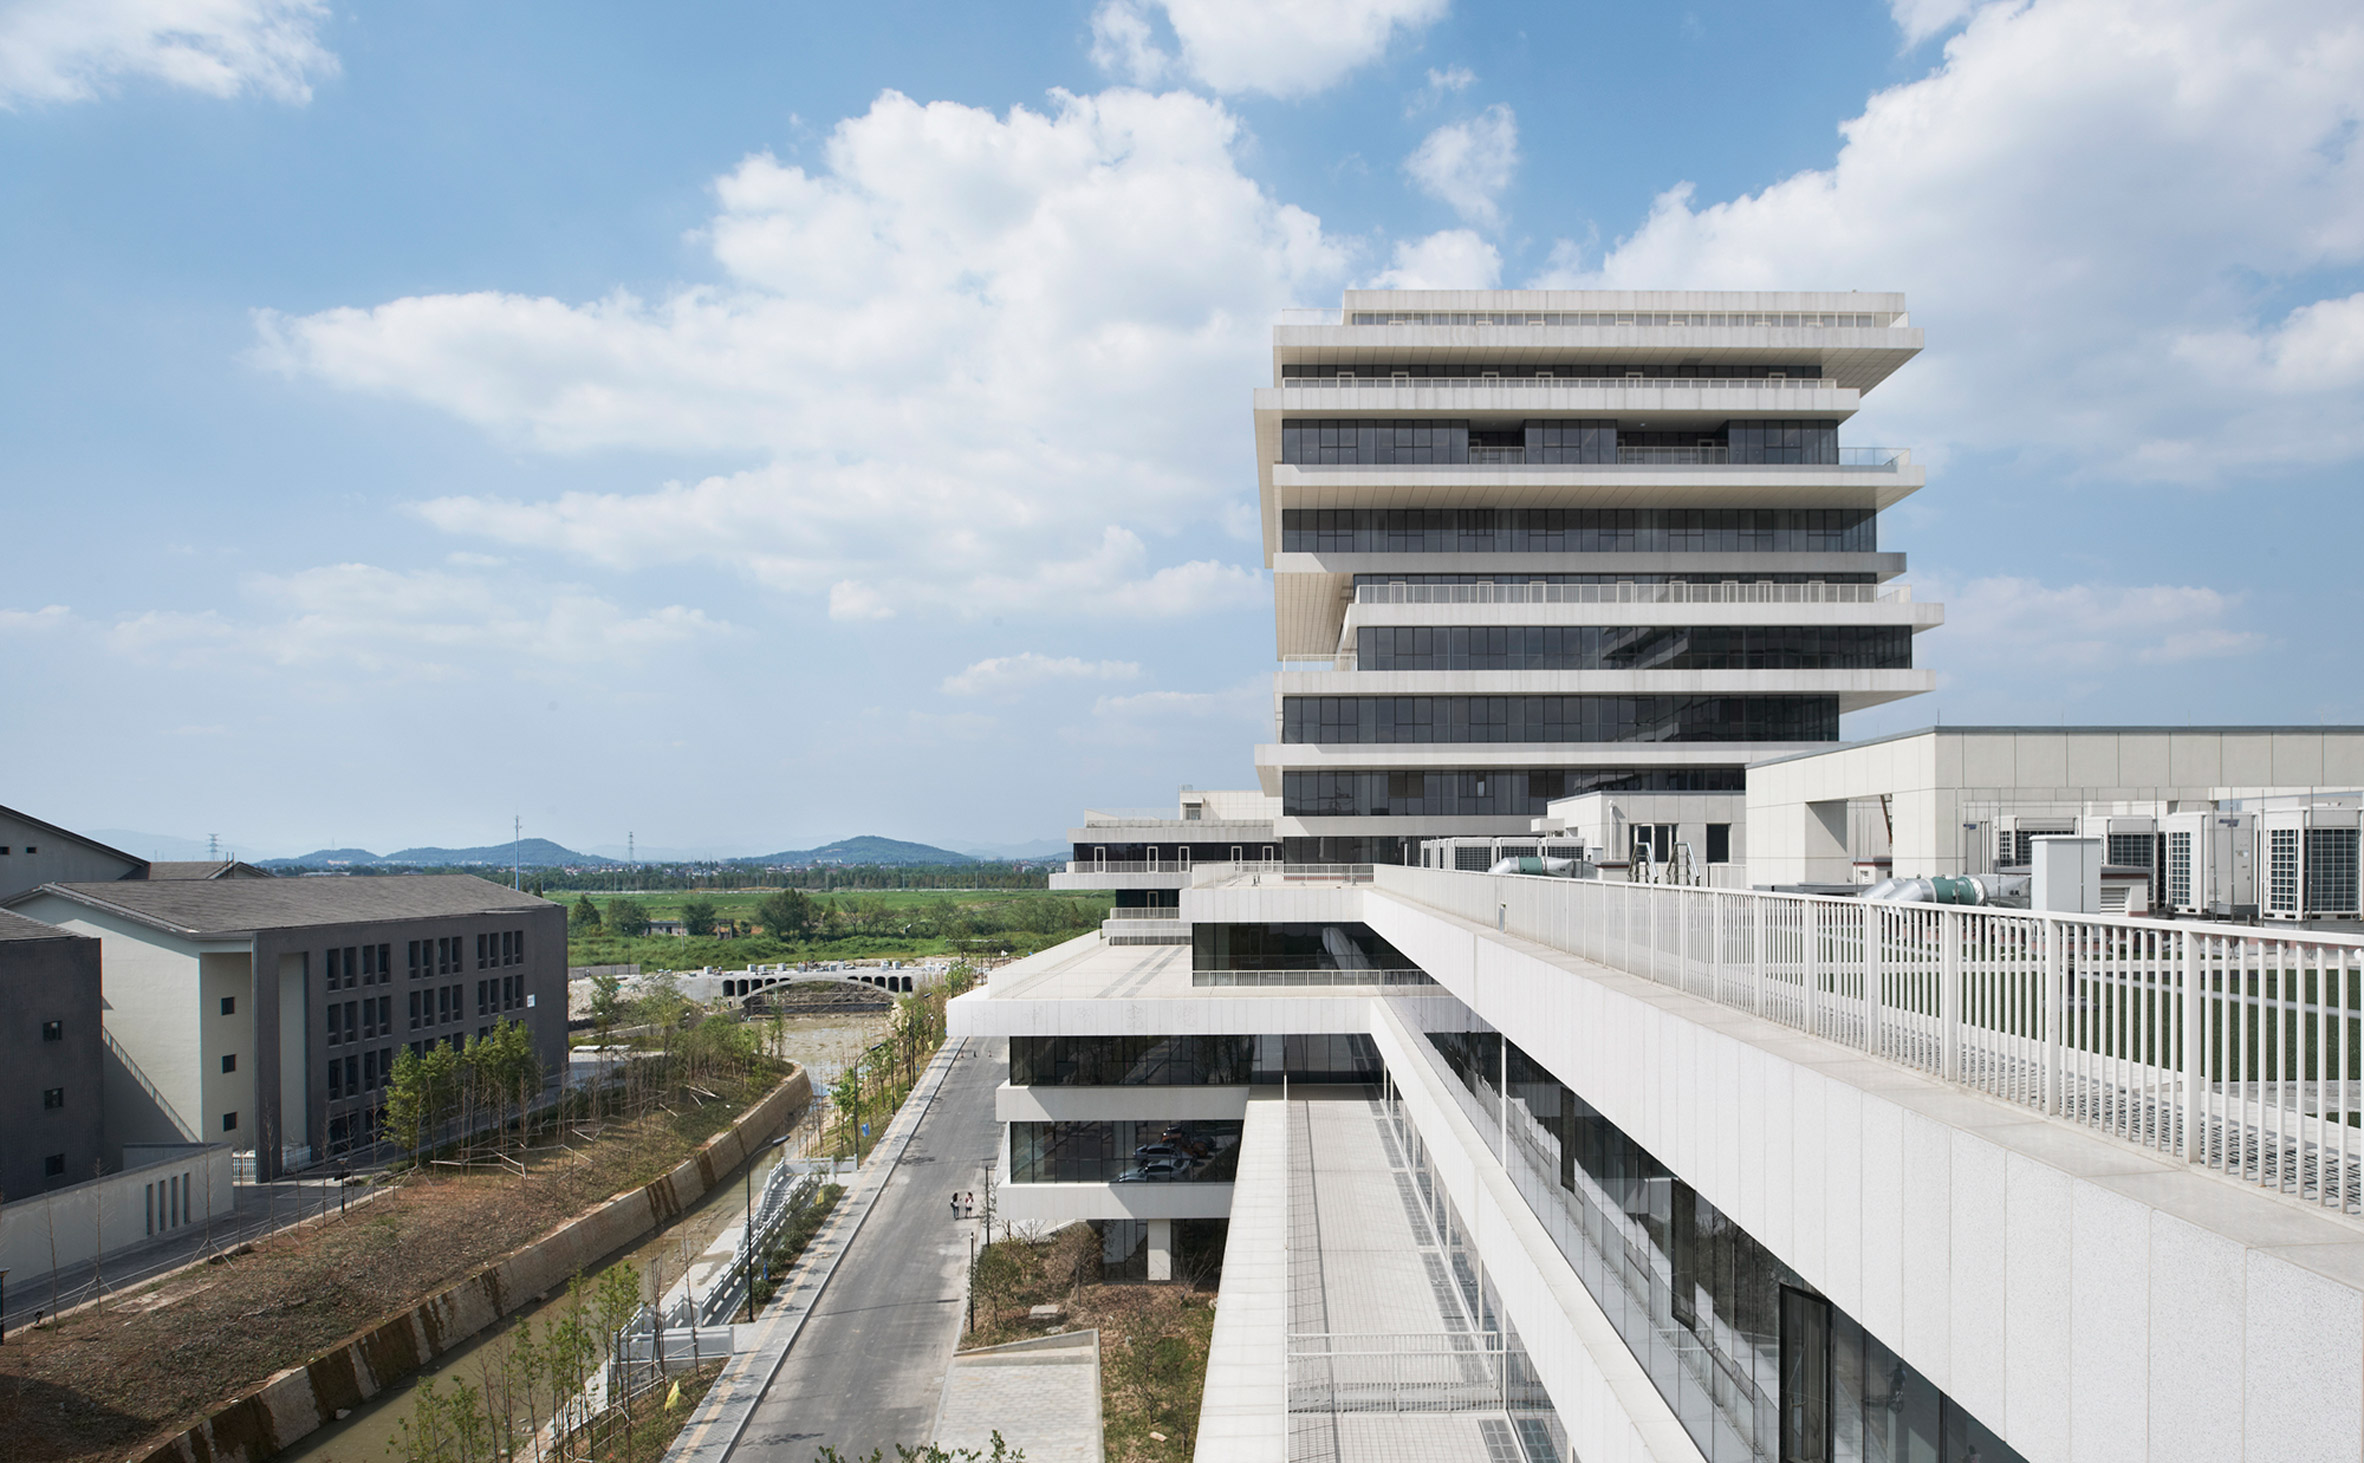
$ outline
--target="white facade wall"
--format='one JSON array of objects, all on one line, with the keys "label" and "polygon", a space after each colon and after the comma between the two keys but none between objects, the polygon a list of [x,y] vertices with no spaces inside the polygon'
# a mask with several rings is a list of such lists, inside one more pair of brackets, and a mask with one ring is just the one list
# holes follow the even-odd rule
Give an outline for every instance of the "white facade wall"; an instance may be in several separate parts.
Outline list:
[{"label": "white facade wall", "polygon": [[1975,1415],[2032,1460],[2354,1458],[2364,1454],[2364,1228],[1721,1007],[1374,892],[1365,920]]},{"label": "white facade wall", "polygon": [[[0,1205],[0,1263],[18,1283],[20,1304],[28,1286],[58,1270],[88,1265],[99,1256],[102,1275],[105,1260],[204,1226],[212,1216],[227,1216],[234,1207],[231,1147],[217,1142],[166,1155],[133,1153],[137,1167]],[[176,1183],[185,1198],[178,1225],[174,1225],[169,1188]],[[60,1276],[63,1286],[86,1282],[91,1276],[85,1272]]]},{"label": "white facade wall", "polygon": [[2364,787],[2364,733],[2352,728],[1936,728],[1820,752],[1753,763],[1748,770],[1749,881],[1757,885],[1848,881],[1845,802],[1887,796],[1893,825],[1893,873],[1908,877],[1963,873],[1971,859],[1970,834],[1963,825],[2014,805],[2063,807],[2268,796],[2317,790],[2354,791]]}]

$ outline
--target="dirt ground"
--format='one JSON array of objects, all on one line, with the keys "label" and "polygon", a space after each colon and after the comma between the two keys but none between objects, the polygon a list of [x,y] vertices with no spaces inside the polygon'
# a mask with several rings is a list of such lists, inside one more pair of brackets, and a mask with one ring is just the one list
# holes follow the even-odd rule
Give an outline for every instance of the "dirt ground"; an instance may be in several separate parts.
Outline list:
[{"label": "dirt ground", "polygon": [[438,1291],[606,1198],[654,1180],[724,1126],[757,1094],[721,1085],[718,1100],[608,1128],[581,1158],[551,1154],[523,1179],[511,1174],[412,1178],[345,1218],[277,1235],[244,1252],[151,1283],[37,1331],[11,1333],[0,1348],[0,1461],[97,1460],[129,1456],[288,1367],[304,1362]]}]

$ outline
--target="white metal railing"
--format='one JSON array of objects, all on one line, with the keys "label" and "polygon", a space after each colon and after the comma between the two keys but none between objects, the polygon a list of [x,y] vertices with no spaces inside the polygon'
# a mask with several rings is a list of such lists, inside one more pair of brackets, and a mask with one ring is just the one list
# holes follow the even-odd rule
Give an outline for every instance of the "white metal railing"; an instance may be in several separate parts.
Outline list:
[{"label": "white metal railing", "polygon": [[1496,375],[1442,377],[1325,375],[1286,377],[1278,384],[1283,388],[1350,389],[1430,388],[1449,389],[1694,389],[1855,390],[1827,378],[1793,377],[1754,378],[1621,376],[1518,376]]},{"label": "white metal railing", "polygon": [[1189,875],[1192,866],[1188,861],[1166,860],[1144,860],[1070,861],[1066,866],[1066,872],[1072,875],[1137,875],[1150,874]]},{"label": "white metal railing", "polygon": [[1505,1403],[1505,1338],[1500,1331],[1354,1334],[1300,1333],[1288,1336],[1287,1385],[1289,1413],[1444,1413],[1503,1410]]},{"label": "white metal railing", "polygon": [[2364,936],[1870,901],[1847,898],[1378,866],[1375,882],[1387,892],[1743,1010],[1990,1095],[2329,1208],[2364,1214]]},{"label": "white metal railing", "polygon": [[1369,884],[1373,879],[1371,864],[1320,864],[1279,861],[1244,861],[1200,864],[1192,869],[1192,886],[1197,887],[1240,881],[1256,884]]},{"label": "white metal railing", "polygon": [[1110,921],[1149,921],[1178,922],[1182,917],[1178,907],[1168,906],[1114,906],[1108,911],[1106,919]]},{"label": "white metal railing", "polygon": [[1624,466],[1670,466],[1703,465],[1760,468],[1777,467],[1863,469],[1893,471],[1910,464],[1910,449],[1871,447],[1839,447],[1836,462],[1769,462],[1758,460],[1733,461],[1728,446],[1625,446],[1617,449],[1615,462],[1528,462],[1524,447],[1469,447],[1467,463],[1279,462],[1273,464],[1304,472],[1331,473],[1386,467],[1416,466],[1426,468],[1477,465],[1530,465],[1557,470],[1594,470]]},{"label": "white metal railing", "polygon": [[[1471,326],[1634,328],[1905,328],[1908,317],[1900,312],[1860,312],[1590,311],[1460,311],[1356,310],[1343,323],[1358,325]],[[1336,311],[1283,310],[1283,323],[1341,323]],[[1288,320],[1290,314],[1323,314],[1334,318],[1317,321]]]},{"label": "white metal railing", "polygon": [[[1911,586],[1895,585],[1723,581],[1719,582],[1572,584],[1534,583],[1426,584],[1365,584],[1356,587],[1354,603],[1361,604],[1722,604],[1911,603]],[[1284,658],[1329,661],[1335,656]]]}]

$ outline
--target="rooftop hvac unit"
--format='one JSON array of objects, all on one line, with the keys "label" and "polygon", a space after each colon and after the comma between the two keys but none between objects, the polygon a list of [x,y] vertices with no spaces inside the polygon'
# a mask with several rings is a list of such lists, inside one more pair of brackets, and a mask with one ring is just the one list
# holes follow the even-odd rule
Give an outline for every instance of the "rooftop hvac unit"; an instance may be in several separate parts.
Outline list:
[{"label": "rooftop hvac unit", "polygon": [[2075,835],[2078,831],[2078,819],[2070,815],[2002,814],[1993,819],[1995,841],[1994,866],[2024,868],[2032,864],[2032,839],[2041,836]]},{"label": "rooftop hvac unit", "polygon": [[2257,814],[2245,812],[2195,811],[2169,814],[2163,820],[2166,850],[2165,901],[2176,913],[2235,919],[2253,919],[2258,916]]},{"label": "rooftop hvac unit", "polygon": [[2359,810],[2351,808],[2314,808],[2260,813],[2257,836],[2263,888],[2261,914],[2270,919],[2358,918],[2360,902],[2359,869]]}]

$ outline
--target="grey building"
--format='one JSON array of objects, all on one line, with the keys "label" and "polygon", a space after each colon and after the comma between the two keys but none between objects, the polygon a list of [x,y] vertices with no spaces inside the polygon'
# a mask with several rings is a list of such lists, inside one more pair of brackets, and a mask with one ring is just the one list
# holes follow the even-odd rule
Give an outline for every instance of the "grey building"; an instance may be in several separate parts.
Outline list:
[{"label": "grey building", "polygon": [[556,904],[466,875],[319,878],[227,878],[51,883],[7,902],[17,912],[99,940],[104,954],[106,1144],[112,1161],[125,1143],[221,1140],[252,1154],[262,1177],[374,1140],[396,1051],[478,1038],[506,1020],[524,1023],[553,1083],[565,1060],[565,912]]},{"label": "grey building", "polygon": [[0,910],[0,1197],[16,1199],[92,1178],[101,1150],[101,1081],[102,1059],[100,941]]},{"label": "grey building", "polygon": [[0,904],[45,883],[104,881],[145,877],[150,862],[11,808],[0,806]]}]

